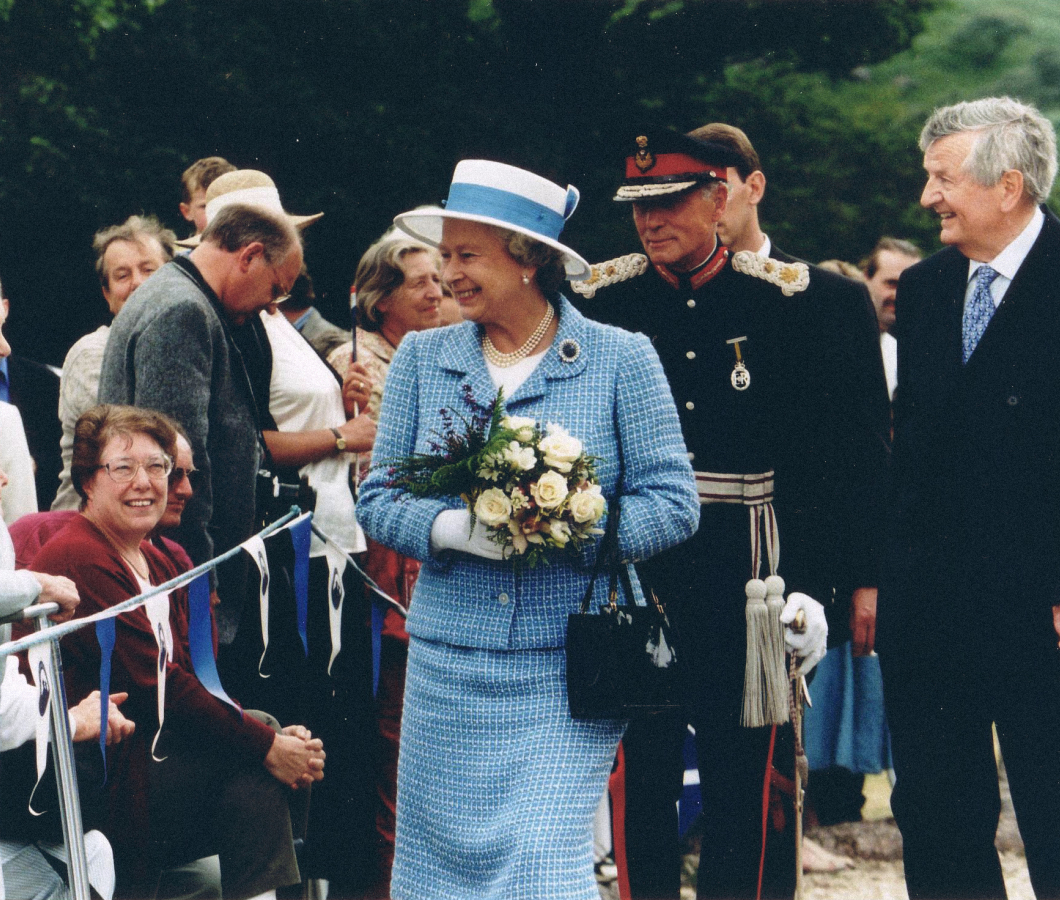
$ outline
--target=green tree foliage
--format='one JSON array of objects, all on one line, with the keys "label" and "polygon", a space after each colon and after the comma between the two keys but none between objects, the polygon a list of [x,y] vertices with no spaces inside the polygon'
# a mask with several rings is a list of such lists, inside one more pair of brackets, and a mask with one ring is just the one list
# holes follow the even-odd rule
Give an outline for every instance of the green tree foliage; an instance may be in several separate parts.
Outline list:
[{"label": "green tree foliage", "polygon": [[359,255],[401,210],[443,198],[455,161],[475,154],[523,165],[582,190],[584,201],[567,234],[589,258],[603,258],[636,247],[626,208],[610,203],[623,154],[640,128],[661,125],[685,130],[718,118],[742,125],[759,145],[771,184],[764,213],[781,243],[808,257],[859,253],[881,221],[900,221],[913,194],[902,173],[920,166],[909,150],[909,133],[879,134],[880,117],[829,100],[834,84],[856,66],[870,65],[907,46],[936,0],[628,2],[621,0],[187,0],[0,0],[0,195],[6,223],[0,243],[0,273],[13,299],[12,336],[24,352],[57,362],[72,341],[106,317],[92,275],[91,232],[137,211],[155,212],[183,235],[188,231],[177,212],[180,171],[196,158],[214,153],[273,175],[289,210],[327,214],[307,232],[307,258],[325,313],[342,323],[347,289]]},{"label": "green tree foliage", "polygon": [[916,145],[921,120],[902,122],[897,117],[900,107],[877,94],[869,104],[860,105],[841,100],[827,77],[796,72],[785,64],[732,66],[727,69],[724,82],[713,89],[715,120],[728,122],[746,130],[755,145],[767,177],[767,194],[759,209],[763,227],[782,248],[812,262],[834,257],[855,263],[870,250],[882,233],[897,234],[931,247],[938,227],[916,203],[923,185],[921,155]]}]

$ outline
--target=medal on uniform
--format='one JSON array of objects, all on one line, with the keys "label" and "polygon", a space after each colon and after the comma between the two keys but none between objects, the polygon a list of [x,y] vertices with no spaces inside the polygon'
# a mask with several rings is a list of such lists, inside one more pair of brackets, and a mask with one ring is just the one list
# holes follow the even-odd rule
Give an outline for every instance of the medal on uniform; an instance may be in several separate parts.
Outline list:
[{"label": "medal on uniform", "polygon": [[749,388],[751,381],[751,376],[742,358],[740,343],[747,340],[746,336],[739,337],[727,340],[726,343],[733,346],[735,353],[735,364],[730,379],[733,388],[738,391],[743,391]]}]

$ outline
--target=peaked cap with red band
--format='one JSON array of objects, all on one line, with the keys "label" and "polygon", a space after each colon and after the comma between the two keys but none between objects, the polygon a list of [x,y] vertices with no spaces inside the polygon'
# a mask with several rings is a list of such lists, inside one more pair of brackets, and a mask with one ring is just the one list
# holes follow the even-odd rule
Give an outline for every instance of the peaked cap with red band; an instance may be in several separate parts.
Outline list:
[{"label": "peaked cap with red band", "polygon": [[625,158],[624,180],[613,199],[617,201],[631,201],[680,192],[708,182],[726,180],[726,168],[739,164],[739,157],[733,150],[721,144],[703,141],[674,131],[660,131],[637,136],[632,154]]}]

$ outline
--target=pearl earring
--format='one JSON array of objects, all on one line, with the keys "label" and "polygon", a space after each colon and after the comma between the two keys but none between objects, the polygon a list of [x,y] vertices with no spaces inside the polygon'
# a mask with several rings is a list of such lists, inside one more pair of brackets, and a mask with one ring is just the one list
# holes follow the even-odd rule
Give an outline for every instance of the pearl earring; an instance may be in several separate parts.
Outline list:
[{"label": "pearl earring", "polygon": [[524,273],[522,276],[522,282],[525,286],[530,284],[530,279],[528,275]]}]

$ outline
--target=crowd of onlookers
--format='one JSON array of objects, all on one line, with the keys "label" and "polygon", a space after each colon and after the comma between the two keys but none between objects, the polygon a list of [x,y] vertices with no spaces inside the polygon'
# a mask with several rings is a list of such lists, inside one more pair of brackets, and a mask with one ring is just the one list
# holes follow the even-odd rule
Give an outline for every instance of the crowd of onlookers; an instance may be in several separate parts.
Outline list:
[{"label": "crowd of onlookers", "polygon": [[[103,608],[241,543],[269,517],[253,499],[262,469],[286,485],[307,482],[314,495],[314,519],[340,552],[357,556],[377,585],[406,609],[421,564],[363,536],[354,513],[356,485],[367,471],[388,368],[403,335],[459,321],[460,313],[442,278],[438,251],[401,233],[388,232],[366,251],[355,274],[355,332],[328,322],[314,306],[313,282],[302,261],[300,231],[321,217],[287,214],[269,177],[210,156],[184,172],[180,210],[195,232],[182,241],[153,215],[134,215],[92,237],[101,292],[112,317],[118,317],[136,290],[172,261],[135,299],[122,317],[76,340],[57,373],[0,347],[0,467],[7,473],[2,502],[4,521],[13,528],[20,569],[32,569],[40,555],[71,574],[78,587],[42,572],[21,596],[51,599],[60,583],[83,599],[77,615],[89,613],[93,595],[81,558],[96,531],[77,535],[72,520],[107,521],[89,481],[119,492],[126,487],[103,460],[111,443],[139,434],[168,478],[168,501],[157,520],[141,514],[122,553],[114,536],[130,525],[121,518],[104,529],[111,552],[103,566],[123,587],[101,586],[95,599]],[[303,662],[285,655],[281,639],[267,690],[259,666],[267,638],[250,603],[258,599],[259,583],[240,558],[211,575],[213,627],[223,681],[239,702],[271,708],[263,720],[323,766],[322,745],[331,753],[328,780],[317,787],[311,816],[294,816],[292,836],[306,838],[303,866],[309,875],[327,878],[333,895],[386,896],[394,844],[397,761],[408,638],[400,611],[391,606],[380,619],[374,678],[368,602],[352,568],[332,566],[326,541],[313,536],[310,568],[309,654]],[[199,851],[208,856],[218,842],[177,848],[162,823],[182,822],[156,795],[192,795],[180,771],[164,789],[156,767],[145,767],[146,744],[126,774],[138,788],[113,791],[123,826],[109,831],[120,881],[141,888],[164,871],[181,873]],[[167,718],[172,731],[198,702],[204,721],[191,720],[196,730],[214,725],[223,754],[262,762],[275,735],[256,719],[245,725],[244,745],[234,750],[222,707],[200,693],[185,657],[168,677],[164,703],[154,704],[158,678],[148,671],[127,686],[135,699],[124,710],[145,709],[147,720],[131,743],[149,741]],[[894,388],[893,306],[898,274],[920,256],[910,243],[885,237],[862,264],[825,263],[848,277],[865,280],[876,307],[889,386]],[[822,822],[860,814],[860,771],[831,748],[810,759],[822,772],[814,799]],[[94,657],[66,648],[71,699],[99,706]],[[124,672],[134,671],[157,650],[144,612],[143,629],[124,638]],[[171,599],[170,652],[188,652],[188,599],[179,591]],[[336,573],[350,599],[338,625],[326,611]],[[150,463],[124,456],[118,469],[152,487]],[[112,704],[113,741],[131,736],[134,725]],[[80,714],[77,738],[92,736],[91,714]],[[170,567],[137,549],[147,537]],[[56,837],[53,824],[22,834],[26,838]],[[239,807],[223,807],[230,825],[240,823]],[[272,889],[295,877],[290,866],[275,884],[254,883]],[[193,876],[218,882],[218,873],[191,868]],[[302,781],[318,780],[321,769],[306,766]],[[136,791],[147,794],[147,808],[134,811]],[[178,683],[193,692],[177,709]],[[30,691],[23,681],[8,692]]]},{"label": "crowd of onlookers", "polygon": [[[378,689],[373,697],[371,615],[361,580],[340,557],[356,557],[388,595],[407,608],[419,564],[366,541],[354,513],[357,482],[367,471],[387,366],[404,334],[459,320],[452,294],[442,286],[438,253],[422,243],[387,233],[366,252],[357,272],[357,332],[335,326],[314,308],[313,282],[303,263],[300,231],[321,217],[287,215],[269,176],[210,156],[184,172],[181,211],[195,232],[182,241],[153,215],[136,215],[96,233],[92,241],[101,290],[113,321],[78,339],[58,371],[24,358],[0,339],[0,482],[4,525],[0,538],[0,600],[9,614],[35,600],[61,602],[63,618],[109,607],[242,543],[273,517],[259,485],[302,486],[324,538],[311,537],[307,655],[290,654],[290,635],[274,634],[268,664],[259,674],[269,636],[258,615],[259,590],[281,607],[294,576],[291,553],[269,549],[272,590],[245,559],[235,559],[210,573],[211,630],[223,683],[238,703],[269,710],[240,716],[203,688],[191,668],[187,590],[168,595],[168,614],[151,608],[118,618],[105,792],[81,776],[86,831],[93,831],[122,896],[164,895],[189,883],[234,896],[257,896],[309,878],[327,879],[331,896],[386,896],[393,850],[396,765],[407,641],[401,611],[392,606],[378,625]],[[27,767],[36,694],[10,657],[3,689],[4,791],[3,864],[10,888],[24,877],[62,889],[37,848],[60,837],[56,803],[38,821],[21,814],[36,780]],[[101,772],[88,741],[99,733],[99,652],[94,632],[85,629],[63,641],[64,661],[81,771]],[[299,798],[322,771],[327,746],[329,778],[316,786],[311,807]],[[328,614],[337,589],[348,596],[340,616]],[[93,888],[109,897],[115,887],[111,880],[93,877]],[[219,853],[220,867],[195,861]]]},{"label": "crowd of onlookers", "polygon": [[[589,825],[612,765],[624,774],[614,853],[635,898],[675,896],[683,749],[692,731],[703,803],[699,897],[792,896],[798,867],[840,868],[848,863],[796,838],[801,806],[800,680],[817,667],[805,732],[810,816],[827,823],[860,817],[862,774],[891,766],[911,897],[1003,896],[994,838],[998,812],[995,724],[1038,896],[1060,896],[1056,846],[1059,605],[1038,572],[1055,555],[1060,381],[1050,363],[1058,326],[1051,262],[1060,250],[1060,224],[1044,205],[1056,175],[1055,131],[1036,110],[1004,97],[937,109],[921,134],[927,180],[920,204],[939,215],[944,250],[923,263],[914,244],[886,237],[858,267],[837,260],[813,267],[782,253],[758,224],[766,177],[746,133],[718,122],[685,134],[652,130],[631,143],[615,201],[628,203],[643,250],[592,267],[558,238],[580,195],[527,171],[480,159],[458,164],[446,205],[404,212],[359,262],[352,332],[328,322],[316,311],[300,233],[321,216],[287,213],[271,177],[210,157],[187,169],[181,210],[196,232],[183,242],[151,216],[136,216],[96,234],[97,272],[113,321],[72,346],[60,375],[13,353],[0,332],[0,614],[14,614],[35,600],[57,603],[56,620],[99,613],[224,554],[206,580],[157,596],[105,627],[68,634],[62,645],[92,883],[99,896],[295,897],[309,878],[327,880],[328,896],[387,897],[434,896],[589,896]],[[591,441],[614,547],[524,570],[460,497],[413,496],[378,463],[434,446],[452,408],[476,402],[470,381],[552,431],[558,418]],[[659,593],[677,626],[682,702],[655,718],[575,718],[566,703],[565,626],[584,589],[588,607],[603,566]],[[9,659],[0,688],[0,851],[4,877],[58,897],[55,777],[37,778],[33,677]],[[288,530],[257,536],[296,501],[314,514],[314,530]],[[108,666],[111,696],[98,692]]]}]

